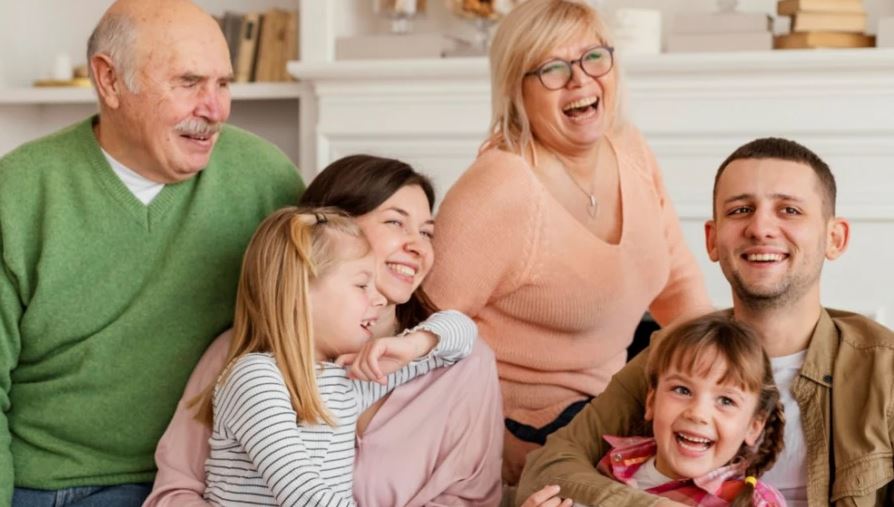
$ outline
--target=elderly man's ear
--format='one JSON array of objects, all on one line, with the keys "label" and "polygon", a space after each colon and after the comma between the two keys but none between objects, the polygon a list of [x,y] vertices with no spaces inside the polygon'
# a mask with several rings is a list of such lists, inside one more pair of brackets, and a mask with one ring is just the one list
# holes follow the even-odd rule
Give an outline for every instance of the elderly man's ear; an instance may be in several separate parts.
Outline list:
[{"label": "elderly man's ear", "polygon": [[108,56],[103,54],[95,54],[91,59],[90,64],[94,79],[95,88],[99,98],[105,106],[111,109],[117,109],[120,104],[119,95],[125,85],[121,76]]}]

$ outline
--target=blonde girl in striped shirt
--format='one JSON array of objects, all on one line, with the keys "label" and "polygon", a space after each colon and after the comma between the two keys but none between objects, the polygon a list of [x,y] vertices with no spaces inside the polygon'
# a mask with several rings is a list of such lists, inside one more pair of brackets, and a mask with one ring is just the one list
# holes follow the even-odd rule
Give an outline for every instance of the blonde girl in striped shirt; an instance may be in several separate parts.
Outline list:
[{"label": "blonde girl in striped shirt", "polygon": [[376,264],[366,240],[352,220],[333,208],[307,209],[289,207],[272,214],[259,227],[246,250],[238,287],[233,339],[229,349],[227,365],[216,384],[199,399],[200,417],[212,424],[211,452],[206,464],[206,500],[215,505],[257,505],[352,506],[352,472],[356,419],[366,408],[399,385],[437,367],[449,365],[468,355],[478,330],[472,321],[457,311],[438,312],[419,325],[395,337],[372,339],[371,329],[385,300],[375,287]]}]

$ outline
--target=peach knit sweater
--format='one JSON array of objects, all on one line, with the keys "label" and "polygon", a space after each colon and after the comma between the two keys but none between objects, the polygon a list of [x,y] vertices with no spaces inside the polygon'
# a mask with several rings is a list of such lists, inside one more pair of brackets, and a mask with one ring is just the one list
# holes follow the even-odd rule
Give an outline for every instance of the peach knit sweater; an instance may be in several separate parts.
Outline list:
[{"label": "peach knit sweater", "polygon": [[539,180],[523,158],[494,148],[483,152],[446,195],[438,213],[435,243],[436,261],[425,288],[438,307],[458,309],[475,318],[481,334],[496,354],[506,417],[539,428],[550,422],[570,403],[602,392],[612,375],[626,363],[626,349],[646,309],[662,324],[711,309],[699,268],[683,239],[677,217],[667,196],[655,158],[637,129],[626,127],[609,137],[619,162],[623,223],[620,243],[614,246],[597,238],[564,209]]}]

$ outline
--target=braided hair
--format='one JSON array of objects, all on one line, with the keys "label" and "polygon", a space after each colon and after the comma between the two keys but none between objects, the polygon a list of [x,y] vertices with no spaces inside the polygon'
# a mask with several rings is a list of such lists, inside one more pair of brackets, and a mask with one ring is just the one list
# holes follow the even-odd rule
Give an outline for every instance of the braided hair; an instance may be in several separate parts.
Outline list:
[{"label": "braided hair", "polygon": [[745,475],[750,478],[754,477],[753,482],[746,480],[742,489],[730,505],[734,507],[751,507],[757,480],[768,470],[773,466],[784,446],[784,435],[785,417],[779,391],[773,380],[771,365],[767,357],[765,379],[759,394],[756,416],[766,418],[763,433],[756,448],[750,448],[744,442],[738,456],[746,463]]},{"label": "braided hair", "polygon": [[728,312],[715,312],[683,323],[671,329],[651,350],[646,369],[650,387],[653,392],[657,389],[659,377],[672,368],[692,372],[699,367],[700,362],[707,357],[724,360],[728,368],[719,382],[732,382],[758,394],[758,400],[753,417],[764,421],[764,428],[757,444],[753,447],[743,442],[731,463],[741,463],[748,479],[733,502],[732,506],[751,506],[757,479],[773,465],[783,447],[785,418],[779,392],[774,380],[770,361],[755,330],[743,322],[734,320]]}]

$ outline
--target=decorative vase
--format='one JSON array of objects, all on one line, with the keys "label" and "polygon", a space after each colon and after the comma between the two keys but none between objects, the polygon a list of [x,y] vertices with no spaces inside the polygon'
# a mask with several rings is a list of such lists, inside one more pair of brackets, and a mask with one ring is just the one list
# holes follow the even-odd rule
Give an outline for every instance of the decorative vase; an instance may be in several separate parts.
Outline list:
[{"label": "decorative vase", "polygon": [[454,14],[471,22],[476,27],[476,33],[473,41],[464,41],[484,55],[488,49],[490,38],[490,30],[492,26],[522,0],[446,0],[447,6]]},{"label": "decorative vase", "polygon": [[413,18],[425,12],[426,4],[426,0],[374,0],[374,13],[387,18],[391,20],[390,32],[394,34],[405,34],[411,31]]}]

